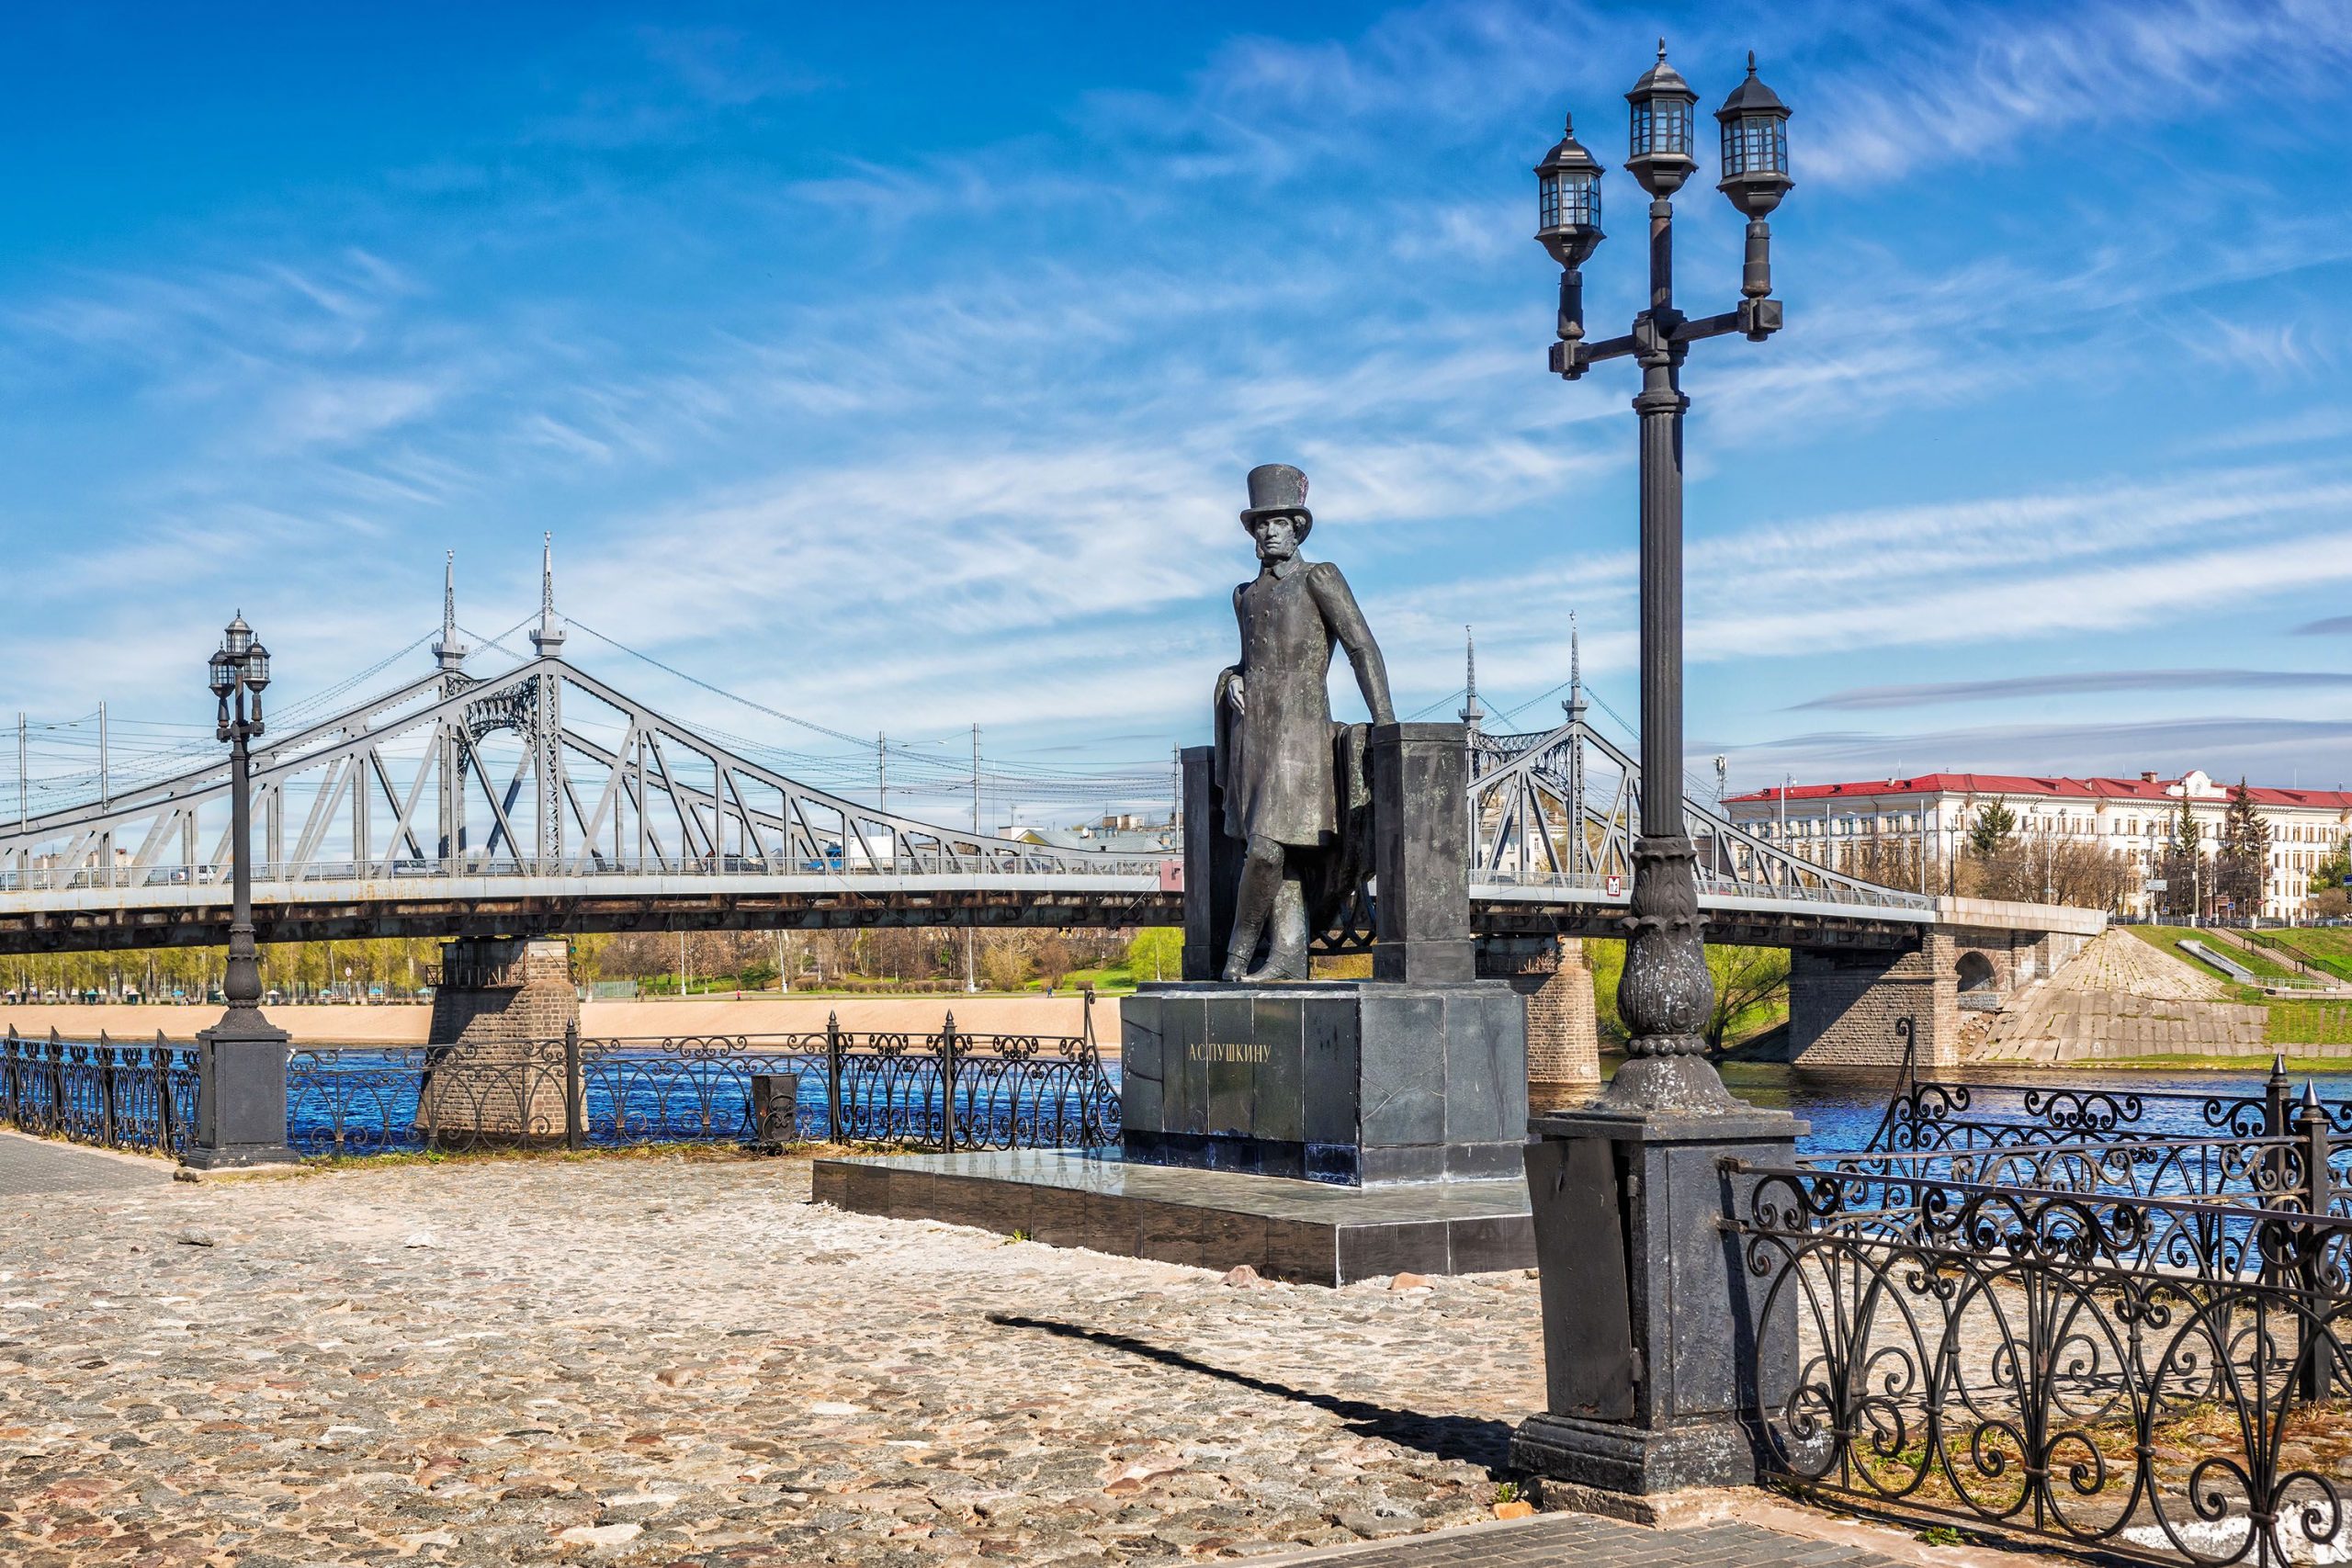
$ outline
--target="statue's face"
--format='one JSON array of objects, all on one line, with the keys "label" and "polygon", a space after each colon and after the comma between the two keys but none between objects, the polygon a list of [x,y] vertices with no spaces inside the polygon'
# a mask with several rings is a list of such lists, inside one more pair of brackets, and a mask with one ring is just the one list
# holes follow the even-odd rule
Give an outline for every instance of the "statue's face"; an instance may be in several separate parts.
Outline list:
[{"label": "statue's face", "polygon": [[1250,527],[1255,541],[1258,558],[1270,565],[1295,557],[1298,545],[1298,521],[1295,515],[1287,513],[1263,514],[1252,520]]}]

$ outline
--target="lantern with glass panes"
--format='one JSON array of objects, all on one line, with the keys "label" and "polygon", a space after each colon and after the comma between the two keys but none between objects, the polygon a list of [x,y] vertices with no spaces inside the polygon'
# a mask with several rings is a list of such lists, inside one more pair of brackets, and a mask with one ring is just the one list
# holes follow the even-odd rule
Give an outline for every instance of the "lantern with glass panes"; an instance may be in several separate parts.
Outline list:
[{"label": "lantern with glass panes", "polygon": [[1747,75],[1715,114],[1721,127],[1723,177],[1717,186],[1748,220],[1742,295],[1749,299],[1763,299],[1771,290],[1769,252],[1770,231],[1766,219],[1793,185],[1789,174],[1786,125],[1791,111],[1758,76],[1753,51],[1747,56]]},{"label": "lantern with glass panes", "polygon": [[1534,168],[1539,180],[1539,231],[1535,237],[1562,266],[1557,331],[1560,340],[1573,342],[1582,337],[1581,265],[1605,236],[1600,227],[1600,164],[1575,139],[1572,116],[1564,124],[1563,135]]},{"label": "lantern with glass panes", "polygon": [[1654,198],[1670,197],[1696,168],[1692,128],[1697,95],[1667,60],[1665,41],[1659,40],[1657,61],[1625,96],[1631,107],[1629,170]]}]

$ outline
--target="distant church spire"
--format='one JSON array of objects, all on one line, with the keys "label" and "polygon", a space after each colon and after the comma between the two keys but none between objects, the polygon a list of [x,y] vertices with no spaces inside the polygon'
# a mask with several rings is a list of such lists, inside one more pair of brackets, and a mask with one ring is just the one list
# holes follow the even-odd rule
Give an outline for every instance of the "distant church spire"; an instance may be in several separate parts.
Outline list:
[{"label": "distant church spire", "polygon": [[455,619],[454,552],[452,548],[445,554],[445,586],[442,629],[433,650],[441,670],[452,671],[460,671],[469,649],[458,639]]},{"label": "distant church spire", "polygon": [[552,551],[551,532],[543,533],[542,602],[538,626],[531,634],[531,641],[540,657],[560,656],[566,634],[556,617],[552,581]]},{"label": "distant church spire", "polygon": [[1466,701],[1459,716],[1468,728],[1475,732],[1485,716],[1477,697],[1475,639],[1471,627],[1465,624]]}]

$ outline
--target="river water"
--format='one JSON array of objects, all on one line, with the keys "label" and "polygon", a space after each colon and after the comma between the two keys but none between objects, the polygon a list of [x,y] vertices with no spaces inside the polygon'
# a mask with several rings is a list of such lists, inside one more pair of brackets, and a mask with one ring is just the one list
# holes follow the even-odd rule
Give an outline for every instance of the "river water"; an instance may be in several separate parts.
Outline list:
[{"label": "river water", "polygon": [[[1771,1064],[1726,1063],[1722,1069],[1725,1082],[1739,1098],[1760,1107],[1790,1111],[1810,1124],[1799,1145],[1806,1153],[1862,1148],[1880,1123],[1891,1090],[1889,1084],[1830,1083],[1801,1079],[1789,1066]],[[1996,1081],[2043,1088],[2097,1089],[2111,1093],[2180,1094],[2198,1098],[2194,1104],[2152,1102],[2140,1125],[2149,1131],[2172,1131],[2185,1136],[2209,1135],[2215,1130],[2201,1116],[2203,1099],[2260,1098],[2268,1075],[2267,1069],[2241,1071],[2163,1072],[2111,1069],[2005,1073]],[[2295,1076],[2294,1093],[2300,1097],[2305,1076],[2311,1077],[2323,1100],[2352,1099],[2352,1071]]]}]

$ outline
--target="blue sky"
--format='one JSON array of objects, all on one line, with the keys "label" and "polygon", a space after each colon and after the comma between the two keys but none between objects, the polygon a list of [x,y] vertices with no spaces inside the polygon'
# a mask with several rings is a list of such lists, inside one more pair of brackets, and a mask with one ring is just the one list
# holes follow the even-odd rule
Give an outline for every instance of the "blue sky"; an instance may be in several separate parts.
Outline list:
[{"label": "blue sky", "polygon": [[[1608,240],[1586,271],[1596,336],[1637,308],[1639,194],[1623,169],[1623,99],[1660,31],[1711,109],[1751,46],[1788,102],[1797,187],[1774,221],[1782,336],[1702,344],[1689,368],[1690,734],[1695,772],[1723,751],[1735,786],[1901,770],[2185,770],[2307,784],[2352,780],[2352,6],[2307,4],[1596,6],[1484,3],[1409,6],[51,7],[15,13],[0,70],[0,525],[10,570],[0,648],[13,709],[201,724],[200,665],[223,618],[242,605],[298,697],[370,667],[435,624],[443,549],[458,550],[461,620],[493,634],[531,611],[541,530],[555,532],[560,605],[580,624],[782,713],[948,754],[978,721],[989,755],[1029,770],[1163,776],[1170,745],[1204,738],[1208,687],[1233,642],[1227,592],[1252,566],[1235,516],[1250,464],[1291,459],[1313,475],[1318,554],[1342,563],[1387,651],[1402,710],[1451,714],[1471,622],[1487,705],[1547,723],[1576,611],[1595,689],[1619,713],[1634,711],[1633,373],[1615,365],[1569,387],[1544,373],[1555,274],[1531,234],[1533,164],[1570,107],[1603,163]],[[838,742],[710,694],[576,632],[581,662],[694,718],[865,768]],[[1736,299],[1739,220],[1712,188],[1712,159],[1679,205],[1681,299],[1695,313]],[[50,733],[35,769],[74,767],[79,731]]]}]

